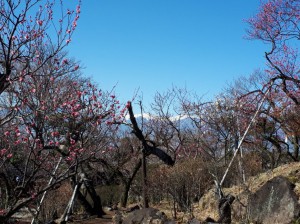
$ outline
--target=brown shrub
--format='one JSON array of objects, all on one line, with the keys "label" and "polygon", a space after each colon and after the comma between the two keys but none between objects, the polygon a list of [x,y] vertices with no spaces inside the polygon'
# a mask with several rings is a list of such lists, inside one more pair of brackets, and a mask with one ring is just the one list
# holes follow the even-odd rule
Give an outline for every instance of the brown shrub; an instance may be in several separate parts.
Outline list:
[{"label": "brown shrub", "polygon": [[63,214],[64,211],[71,197],[72,193],[72,188],[69,182],[65,180],[57,189],[47,192],[45,199],[41,207],[41,209],[39,215],[39,220],[45,223],[48,221],[52,220]]}]

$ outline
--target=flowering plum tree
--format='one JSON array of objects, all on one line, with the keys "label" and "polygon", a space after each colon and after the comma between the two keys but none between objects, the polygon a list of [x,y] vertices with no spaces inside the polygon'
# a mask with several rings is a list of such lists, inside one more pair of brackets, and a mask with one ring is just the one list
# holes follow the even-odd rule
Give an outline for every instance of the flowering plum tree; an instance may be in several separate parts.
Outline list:
[{"label": "flowering plum tree", "polygon": [[[13,83],[2,96],[6,108],[15,110],[15,117],[7,124],[1,125],[3,135],[0,146],[1,154],[0,162],[1,169],[0,182],[8,193],[4,196],[7,200],[1,200],[2,213],[0,217],[4,220],[10,217],[22,207],[27,206],[33,201],[38,199],[45,191],[55,186],[62,181],[77,174],[81,165],[93,159],[102,155],[102,149],[108,144],[107,137],[118,128],[113,124],[122,122],[126,108],[121,109],[120,103],[111,92],[104,92],[96,88],[89,80],[81,78],[77,75],[69,72],[74,70],[74,62],[63,63],[67,59],[63,56],[55,60],[62,61],[61,72],[56,73],[57,69],[55,64],[50,63],[47,67],[46,64],[33,75],[26,76],[22,82]],[[43,75],[46,70],[52,75],[50,79]],[[51,177],[54,178],[51,183],[46,184]],[[53,173],[58,162],[60,163],[57,170]]]},{"label": "flowering plum tree", "polygon": [[[271,108],[270,110],[272,119],[279,123],[287,138],[292,142],[294,154],[292,156],[294,160],[299,160],[299,125],[290,125],[290,122],[286,118],[296,121],[295,118],[299,112],[300,99],[299,95],[300,91],[299,66],[298,51],[297,46],[300,34],[299,30],[300,26],[300,5],[298,0],[270,0],[262,4],[258,14],[248,20],[250,27],[248,33],[249,39],[258,39],[270,45],[271,47],[269,51],[265,52],[265,57],[267,61],[268,68],[266,71],[272,84],[274,91],[269,91],[272,93],[268,97],[268,101]],[[282,143],[284,140],[282,137]]]},{"label": "flowering plum tree", "polygon": [[30,205],[44,193],[66,179],[72,177],[75,182],[77,181],[76,175],[85,164],[94,158],[102,156],[108,143],[108,136],[119,128],[115,124],[122,122],[126,108],[121,109],[120,103],[112,92],[104,92],[98,89],[87,79],[83,79],[76,72],[79,68],[78,64],[68,59],[63,50],[70,42],[79,18],[81,1],[79,0],[75,10],[64,8],[64,1],[46,0],[30,0],[20,1],[0,0],[0,85],[1,103],[0,126],[3,136],[0,141],[0,185],[7,193],[1,194],[0,211],[0,222],[5,222],[22,207]]},{"label": "flowering plum tree", "polygon": [[295,94],[295,90],[299,90],[299,65],[297,55],[297,50],[296,45],[300,35],[299,30],[299,12],[300,6],[298,1],[294,0],[269,0],[261,6],[258,14],[248,20],[250,27],[248,32],[249,38],[262,40],[262,41],[271,45],[271,49],[267,52],[264,53],[267,60],[269,68],[267,71],[272,79],[280,79],[282,83],[282,90],[297,104],[299,104],[299,100]]},{"label": "flowering plum tree", "polygon": [[[80,12],[80,0],[78,2],[76,10],[63,8],[63,1],[60,1],[61,14],[53,13],[58,7],[55,0],[28,0],[22,1],[0,0],[0,88],[0,94],[14,81],[23,81],[24,77],[30,74],[34,74],[38,70],[51,59],[55,58],[58,53],[70,43],[73,34],[76,28]],[[52,74],[43,74],[47,76]]]}]

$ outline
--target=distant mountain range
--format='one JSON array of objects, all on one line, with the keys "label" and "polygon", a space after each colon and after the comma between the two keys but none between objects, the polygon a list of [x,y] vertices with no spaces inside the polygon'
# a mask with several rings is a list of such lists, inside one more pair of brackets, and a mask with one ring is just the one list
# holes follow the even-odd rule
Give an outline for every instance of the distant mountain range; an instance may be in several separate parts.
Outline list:
[{"label": "distant mountain range", "polygon": [[[178,115],[170,118],[170,121],[174,123],[176,125],[181,127],[179,128],[195,128],[194,122],[186,115],[181,115],[183,116]],[[159,116],[156,116],[148,114],[144,113],[146,114],[136,114],[135,117],[138,124],[139,125],[143,124],[141,123],[147,124],[147,122],[153,121],[157,120],[158,122],[161,120]],[[124,125],[123,124],[122,130],[128,130],[129,128],[128,126]],[[130,124],[130,119],[128,114],[126,117],[126,122]]]}]

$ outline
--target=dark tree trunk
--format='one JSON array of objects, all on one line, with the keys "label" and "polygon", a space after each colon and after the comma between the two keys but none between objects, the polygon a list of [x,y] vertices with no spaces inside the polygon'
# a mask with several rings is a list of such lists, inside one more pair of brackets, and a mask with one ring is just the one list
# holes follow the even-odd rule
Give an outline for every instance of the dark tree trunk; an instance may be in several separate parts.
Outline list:
[{"label": "dark tree trunk", "polygon": [[92,211],[93,211],[93,215],[97,215],[98,217],[102,217],[105,213],[102,208],[102,204],[100,196],[99,196],[95,190],[94,185],[93,187],[92,183],[89,183],[88,186],[86,186],[87,189],[93,202]]},{"label": "dark tree trunk", "polygon": [[138,126],[137,122],[133,113],[133,108],[132,110],[131,102],[128,107],[128,111],[130,116],[130,118],[132,125],[133,132],[138,139],[139,139],[143,146],[143,149],[145,153],[145,156],[151,155],[151,154],[156,156],[162,161],[166,164],[172,166],[175,164],[175,161],[165,152],[161,149],[157,147],[149,145],[145,137],[142,132],[142,131]]},{"label": "dark tree trunk", "polygon": [[138,163],[135,166],[133,170],[133,172],[130,178],[126,178],[125,176],[121,176],[121,178],[123,182],[123,190],[120,201],[121,205],[121,207],[126,207],[127,205],[129,192],[132,182],[134,179],[137,173],[142,165],[142,160],[140,159]]},{"label": "dark tree trunk", "polygon": [[294,151],[294,155],[293,155],[297,162],[298,160],[299,162],[299,139],[296,135],[293,140]]},{"label": "dark tree trunk", "polygon": [[141,153],[143,154],[142,163],[143,180],[143,207],[145,208],[149,208],[148,191],[147,174],[147,173],[146,156],[144,151]]},{"label": "dark tree trunk", "polygon": [[6,216],[0,216],[0,223],[7,223],[8,219],[7,220]]},{"label": "dark tree trunk", "polygon": [[142,131],[139,127],[134,115],[131,103],[129,103],[128,107],[128,111],[129,113],[133,131],[132,131],[142,144],[143,148],[142,153],[142,163],[143,171],[142,169],[143,179],[143,204],[144,208],[148,208],[149,207],[148,196],[147,176],[146,163],[146,157],[152,154],[153,155],[157,156],[160,160],[164,162],[165,164],[173,166],[175,162],[168,154],[161,149],[157,147],[153,143],[149,144],[148,145],[149,141],[147,141]]},{"label": "dark tree trunk", "polygon": [[122,207],[126,207],[127,205],[128,200],[128,196],[131,184],[128,183],[130,182],[127,182],[123,184],[123,190],[120,201],[120,206]]},{"label": "dark tree trunk", "polygon": [[221,223],[230,224],[231,222],[231,205],[235,199],[235,197],[231,195],[227,195],[227,196],[221,198],[218,203],[219,217],[219,221],[218,219],[217,223]]},{"label": "dark tree trunk", "polygon": [[[86,213],[90,216],[98,215],[96,216],[101,217],[106,213],[102,210],[102,205],[100,196],[98,195],[97,194],[93,185],[92,182],[87,179],[86,180],[85,174],[82,173],[81,181],[80,185],[83,186],[87,193],[88,194],[84,194],[79,189],[76,193],[76,198],[78,202],[82,205]],[[74,188],[76,185],[75,178],[73,178],[73,182]],[[87,199],[89,198],[90,200]]]},{"label": "dark tree trunk", "polygon": [[98,215],[96,216],[101,217],[105,214],[102,208],[101,200],[100,198],[97,194],[95,195],[91,195],[91,198],[93,202],[94,203],[90,203],[85,195],[83,195],[81,191],[78,191],[77,194],[77,198],[78,202],[82,205],[84,209],[89,216]]},{"label": "dark tree trunk", "polygon": [[91,215],[95,215],[93,213],[93,209],[90,203],[87,201],[86,196],[83,195],[81,191],[78,191],[76,197],[78,201],[83,207],[87,214],[91,216]]}]

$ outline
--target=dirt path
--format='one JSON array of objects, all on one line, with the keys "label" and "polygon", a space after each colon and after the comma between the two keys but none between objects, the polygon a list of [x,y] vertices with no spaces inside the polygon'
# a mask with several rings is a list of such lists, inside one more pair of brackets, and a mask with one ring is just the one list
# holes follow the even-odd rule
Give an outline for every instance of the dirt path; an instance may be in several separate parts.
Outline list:
[{"label": "dirt path", "polygon": [[102,218],[92,218],[84,220],[75,220],[71,222],[67,222],[71,224],[72,223],[76,224],[80,223],[85,224],[113,224],[112,217],[113,217],[113,213],[111,212],[106,212],[106,216],[105,214]]},{"label": "dirt path", "polygon": [[108,223],[112,224],[113,222],[111,218],[93,218],[95,219],[81,220],[76,221],[72,222],[69,223],[75,223],[90,224],[104,224],[104,223],[108,224]]}]

